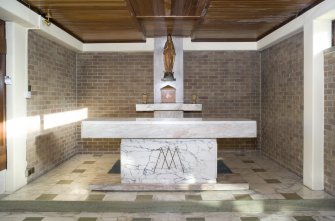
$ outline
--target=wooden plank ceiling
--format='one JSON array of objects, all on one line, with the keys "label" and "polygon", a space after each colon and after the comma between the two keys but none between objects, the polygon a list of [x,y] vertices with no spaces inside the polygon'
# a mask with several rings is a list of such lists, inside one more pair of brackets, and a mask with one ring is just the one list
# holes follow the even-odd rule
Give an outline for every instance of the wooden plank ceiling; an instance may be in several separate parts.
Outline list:
[{"label": "wooden plank ceiling", "polygon": [[52,16],[51,21],[83,42],[87,43],[96,42],[142,42],[148,37],[158,37],[167,35],[191,37],[193,41],[256,41],[294,18],[324,0],[30,0],[26,1],[17,0],[44,16],[49,8]]}]

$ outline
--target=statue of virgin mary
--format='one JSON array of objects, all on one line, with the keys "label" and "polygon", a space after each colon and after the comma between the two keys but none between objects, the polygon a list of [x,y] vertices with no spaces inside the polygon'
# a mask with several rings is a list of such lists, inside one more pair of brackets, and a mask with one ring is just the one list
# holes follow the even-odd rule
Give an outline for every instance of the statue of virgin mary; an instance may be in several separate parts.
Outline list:
[{"label": "statue of virgin mary", "polygon": [[164,67],[165,69],[164,76],[163,80],[170,81],[174,81],[175,79],[173,75],[173,68],[174,64],[175,56],[176,55],[174,46],[171,35],[167,35],[167,40],[164,46],[163,57],[164,55]]}]

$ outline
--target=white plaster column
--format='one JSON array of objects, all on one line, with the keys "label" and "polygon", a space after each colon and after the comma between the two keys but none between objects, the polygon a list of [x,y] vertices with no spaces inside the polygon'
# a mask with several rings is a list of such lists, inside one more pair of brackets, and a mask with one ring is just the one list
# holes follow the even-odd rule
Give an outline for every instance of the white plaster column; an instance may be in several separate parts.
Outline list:
[{"label": "white plaster column", "polygon": [[28,29],[12,22],[6,22],[6,36],[7,44],[6,69],[7,75],[11,77],[12,81],[12,85],[6,85],[7,124],[6,123],[7,131],[7,157],[6,186],[6,191],[11,192],[16,190],[23,186],[27,183],[27,179],[25,175],[26,165],[27,167],[26,156],[26,130],[25,125],[27,113],[27,103],[25,97],[25,93],[27,89],[27,56],[28,52],[27,43],[27,35]]},{"label": "white plaster column", "polygon": [[1,172],[0,170],[0,194],[3,194],[5,191],[5,186],[6,188],[5,182],[6,184],[6,177],[5,179],[6,175],[6,170],[2,170]]},{"label": "white plaster column", "polygon": [[324,64],[323,51],[331,46],[331,21],[319,19],[312,20],[305,23],[304,28],[304,139],[303,184],[313,190],[324,190]]},{"label": "white plaster column", "polygon": [[164,73],[163,50],[167,37],[160,37],[154,39],[154,103],[161,103],[161,96],[160,89],[166,85],[170,85],[176,89],[176,102],[181,104],[184,100],[184,78],[183,69],[184,71],[183,64],[183,38],[176,37],[172,37],[176,53],[174,66],[173,68],[174,76],[176,79],[176,81],[162,81]]}]

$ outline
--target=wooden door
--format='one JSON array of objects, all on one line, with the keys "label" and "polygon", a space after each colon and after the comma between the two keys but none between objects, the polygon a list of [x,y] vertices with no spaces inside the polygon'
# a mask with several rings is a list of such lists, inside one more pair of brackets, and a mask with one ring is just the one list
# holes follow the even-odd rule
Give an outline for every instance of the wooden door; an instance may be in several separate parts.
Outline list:
[{"label": "wooden door", "polygon": [[6,146],[5,125],[5,106],[6,102],[5,97],[6,96],[5,91],[5,85],[4,81],[6,66],[6,47],[5,28],[5,22],[0,20],[0,171],[7,168],[7,155]]}]

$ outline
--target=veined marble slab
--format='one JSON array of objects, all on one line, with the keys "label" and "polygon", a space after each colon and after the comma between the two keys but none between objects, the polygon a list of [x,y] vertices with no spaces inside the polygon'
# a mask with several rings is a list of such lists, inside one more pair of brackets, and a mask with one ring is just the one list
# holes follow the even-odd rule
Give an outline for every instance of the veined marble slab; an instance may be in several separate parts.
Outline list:
[{"label": "veined marble slab", "polygon": [[184,112],[182,111],[154,111],[154,118],[183,118],[184,116]]},{"label": "veined marble slab", "polygon": [[82,121],[81,134],[82,138],[127,138],[152,139],[159,138],[163,139],[184,138],[252,138],[257,137],[257,128],[256,121],[250,120],[228,119],[213,119],[191,118],[124,118],[126,119],[118,118],[111,118],[109,119],[90,119]]},{"label": "veined marble slab", "polygon": [[216,183],[217,171],[217,144],[216,139],[122,139],[121,144],[121,182],[124,183],[173,184]]},{"label": "veined marble slab", "polygon": [[157,104],[136,104],[136,111],[142,112],[157,111],[202,111],[202,104],[193,104],[175,103],[159,103]]}]

